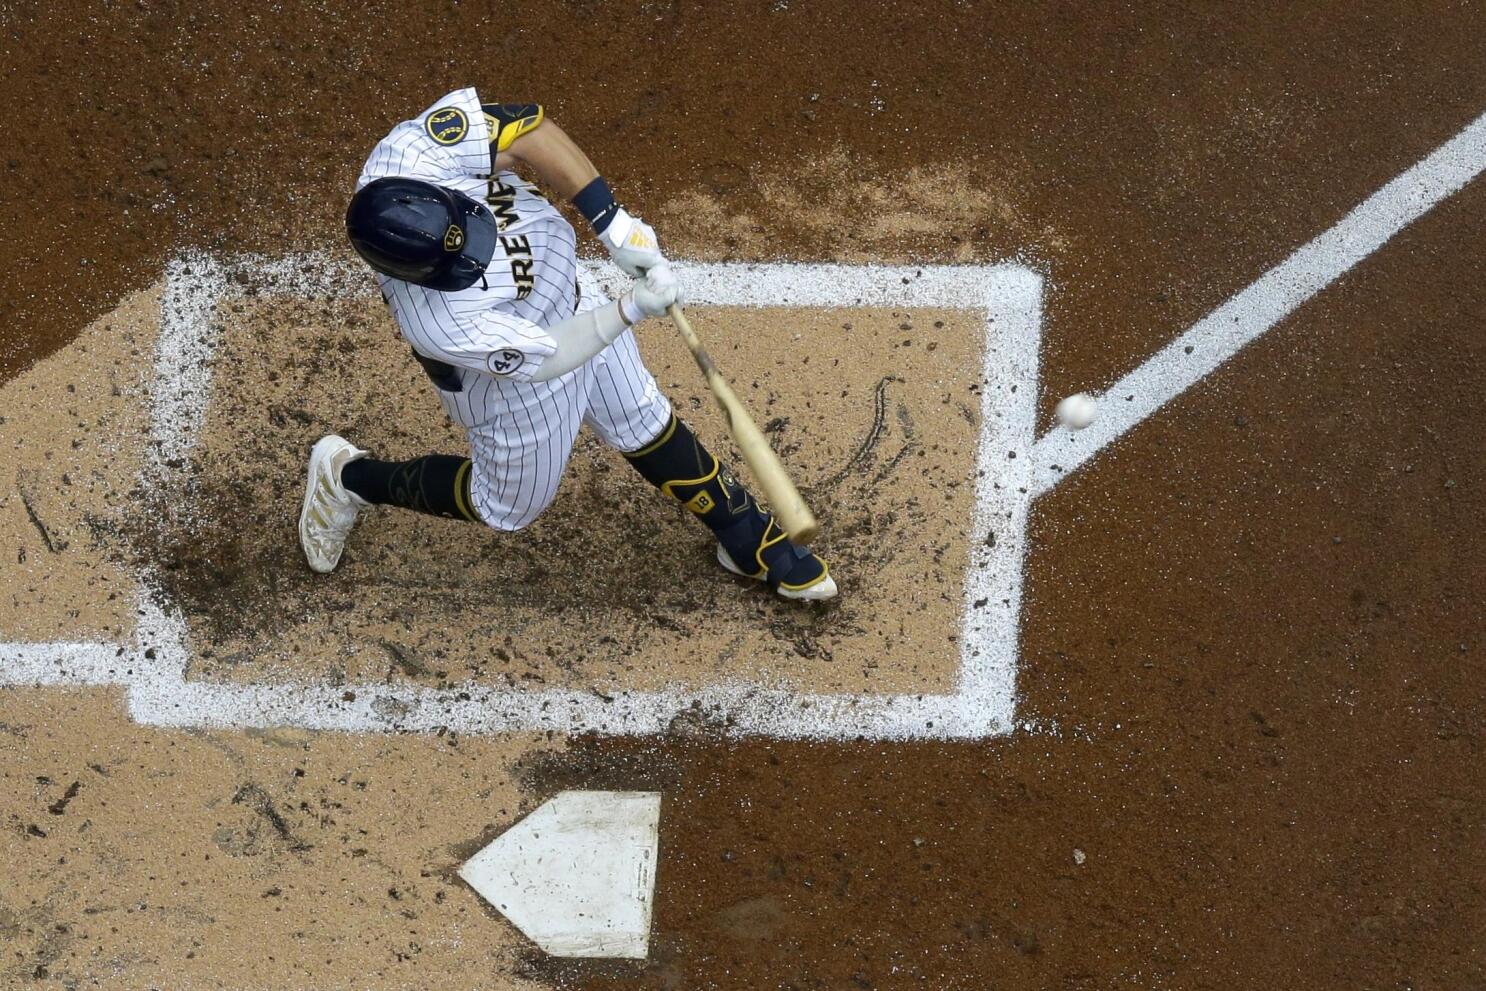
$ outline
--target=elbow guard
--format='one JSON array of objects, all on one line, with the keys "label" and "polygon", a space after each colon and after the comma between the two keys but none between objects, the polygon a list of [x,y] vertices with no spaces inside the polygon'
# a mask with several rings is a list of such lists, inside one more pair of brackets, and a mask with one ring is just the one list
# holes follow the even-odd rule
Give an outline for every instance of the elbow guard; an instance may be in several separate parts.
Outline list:
[{"label": "elbow guard", "polygon": [[516,139],[539,126],[545,118],[543,106],[537,104],[483,104],[482,108],[488,127],[492,159],[496,153],[507,151]]}]

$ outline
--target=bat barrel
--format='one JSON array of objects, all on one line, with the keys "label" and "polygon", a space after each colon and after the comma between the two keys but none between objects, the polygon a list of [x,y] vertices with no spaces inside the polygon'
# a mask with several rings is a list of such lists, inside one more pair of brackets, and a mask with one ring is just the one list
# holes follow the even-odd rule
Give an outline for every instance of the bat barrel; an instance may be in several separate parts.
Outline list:
[{"label": "bat barrel", "polygon": [[687,345],[703,370],[708,384],[725,416],[733,439],[758,484],[764,499],[769,505],[778,523],[795,542],[808,543],[819,531],[816,519],[758,426],[704,350],[698,336],[679,307],[673,305],[668,311]]}]

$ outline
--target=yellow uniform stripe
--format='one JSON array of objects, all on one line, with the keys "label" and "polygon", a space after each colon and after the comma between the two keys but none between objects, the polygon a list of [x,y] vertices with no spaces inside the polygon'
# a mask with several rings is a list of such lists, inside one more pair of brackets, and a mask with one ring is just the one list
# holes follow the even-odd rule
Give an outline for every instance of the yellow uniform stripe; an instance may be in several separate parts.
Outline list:
[{"label": "yellow uniform stripe", "polygon": [[713,467],[708,474],[700,478],[687,480],[683,479],[669,481],[661,485],[660,489],[665,495],[679,499],[674,492],[674,487],[679,486],[699,485],[704,484],[717,476],[721,466],[714,456],[713,461]]},{"label": "yellow uniform stripe", "polygon": [[457,470],[454,485],[454,492],[456,505],[461,514],[470,522],[482,522],[468,502],[469,478],[472,467],[472,462],[466,458]]},{"label": "yellow uniform stripe", "polygon": [[675,432],[678,421],[673,412],[667,426],[658,438],[641,449],[631,452],[625,452],[624,457],[632,459],[642,457],[654,451],[669,441]]}]

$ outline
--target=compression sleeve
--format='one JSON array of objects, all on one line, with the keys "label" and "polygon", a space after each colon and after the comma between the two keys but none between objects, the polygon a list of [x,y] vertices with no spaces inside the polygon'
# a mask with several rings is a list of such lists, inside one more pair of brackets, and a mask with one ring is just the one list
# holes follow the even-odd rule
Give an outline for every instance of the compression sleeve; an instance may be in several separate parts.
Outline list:
[{"label": "compression sleeve", "polygon": [[637,315],[632,302],[627,298],[575,314],[546,328],[546,332],[556,343],[556,350],[544,358],[530,377],[530,381],[547,381],[558,377],[582,365],[615,341],[631,323],[626,315]]}]

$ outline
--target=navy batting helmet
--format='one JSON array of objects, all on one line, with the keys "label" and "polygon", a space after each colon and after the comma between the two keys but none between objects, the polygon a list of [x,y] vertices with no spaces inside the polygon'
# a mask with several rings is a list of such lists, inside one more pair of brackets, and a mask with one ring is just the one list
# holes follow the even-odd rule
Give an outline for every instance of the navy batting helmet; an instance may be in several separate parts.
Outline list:
[{"label": "navy batting helmet", "polygon": [[481,278],[493,254],[497,228],[490,210],[465,194],[429,182],[401,177],[384,177],[371,182],[354,194],[345,216],[348,235],[359,256],[380,273],[436,290],[455,291],[467,288]]}]

